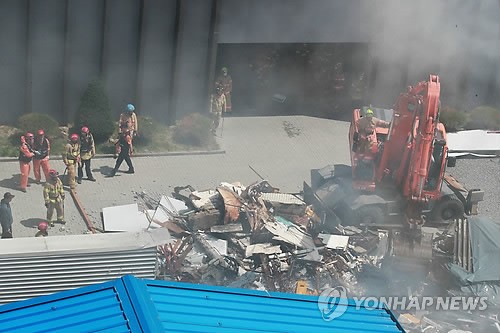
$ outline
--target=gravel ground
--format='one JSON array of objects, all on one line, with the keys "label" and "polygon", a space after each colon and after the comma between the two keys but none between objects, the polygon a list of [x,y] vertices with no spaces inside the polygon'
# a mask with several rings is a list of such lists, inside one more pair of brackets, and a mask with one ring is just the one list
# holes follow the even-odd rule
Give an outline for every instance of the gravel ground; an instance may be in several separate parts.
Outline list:
[{"label": "gravel ground", "polygon": [[457,160],[457,165],[453,168],[448,168],[447,172],[452,175],[464,185],[468,189],[478,188],[484,191],[485,193],[484,201],[479,203],[479,212],[480,216],[486,216],[494,220],[495,222],[500,223],[500,158],[463,158]]}]

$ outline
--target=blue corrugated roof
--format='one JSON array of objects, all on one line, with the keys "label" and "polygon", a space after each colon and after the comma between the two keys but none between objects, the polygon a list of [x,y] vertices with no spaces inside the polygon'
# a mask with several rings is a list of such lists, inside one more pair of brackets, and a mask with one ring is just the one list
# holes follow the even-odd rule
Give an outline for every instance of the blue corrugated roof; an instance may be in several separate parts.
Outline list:
[{"label": "blue corrugated roof", "polygon": [[10,304],[0,307],[0,331],[5,332],[15,331],[32,332],[75,332],[79,331],[96,332],[188,332],[196,333],[207,332],[235,333],[240,332],[299,332],[303,333],[344,332],[403,332],[389,311],[384,309],[370,310],[362,307],[357,309],[351,301],[346,312],[341,316],[331,321],[324,321],[317,306],[318,297],[311,296],[209,286],[164,281],[140,280],[128,275],[115,281]]}]

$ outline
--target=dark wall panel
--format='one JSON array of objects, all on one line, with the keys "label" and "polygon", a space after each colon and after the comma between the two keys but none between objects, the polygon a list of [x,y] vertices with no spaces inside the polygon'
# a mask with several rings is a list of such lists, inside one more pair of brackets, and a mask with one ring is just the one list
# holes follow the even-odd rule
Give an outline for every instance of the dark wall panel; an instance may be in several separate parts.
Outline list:
[{"label": "dark wall panel", "polygon": [[169,96],[171,85],[173,57],[175,51],[174,44],[176,5],[176,0],[148,0],[144,2],[142,25],[140,68],[137,87],[138,93],[138,113],[151,116],[160,121],[166,122],[168,118],[169,100]]},{"label": "dark wall panel", "polygon": [[34,0],[30,2],[30,29],[32,69],[31,110],[33,112],[46,113],[59,119],[63,119],[63,82],[64,60],[64,35],[65,13],[65,0],[50,0],[38,1]]},{"label": "dark wall panel", "polygon": [[81,96],[90,82],[95,79],[99,78],[100,72],[102,33],[102,28],[104,9],[104,1],[100,0],[69,0],[68,5],[68,19],[67,50],[67,73],[65,85],[65,106],[69,121],[74,121],[74,114],[79,106]]},{"label": "dark wall panel", "polygon": [[14,123],[18,117],[24,113],[25,109],[26,65],[26,61],[27,9],[27,1],[9,0],[11,1],[0,1],[0,45],[1,49],[0,56],[0,82],[1,106],[0,111],[1,119],[0,123]]},{"label": "dark wall panel", "polygon": [[224,43],[300,43],[304,42],[319,43],[367,42],[370,30],[366,20],[361,17],[361,0],[316,0],[312,1],[296,0],[221,0],[220,21],[220,35],[219,42]]},{"label": "dark wall panel", "polygon": [[212,1],[202,0],[183,0],[181,5],[180,14],[179,39],[177,44],[176,67],[174,97],[176,100],[176,115],[177,119],[188,114],[196,112],[204,113],[207,112],[208,102],[208,93],[207,82],[209,42],[210,19],[210,15],[212,7]]},{"label": "dark wall panel", "polygon": [[139,38],[140,7],[141,2],[138,0],[106,0],[106,9],[103,63],[103,72],[113,111],[115,115],[119,115],[128,102],[135,103]]}]

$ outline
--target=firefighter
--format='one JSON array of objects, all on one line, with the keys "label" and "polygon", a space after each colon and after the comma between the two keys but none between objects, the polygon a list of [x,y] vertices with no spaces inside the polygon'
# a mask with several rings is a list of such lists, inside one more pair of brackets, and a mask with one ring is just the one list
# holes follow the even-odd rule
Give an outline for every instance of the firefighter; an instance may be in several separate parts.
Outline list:
[{"label": "firefighter", "polygon": [[21,136],[21,143],[19,156],[20,170],[21,173],[20,178],[20,191],[25,192],[28,185],[28,179],[31,167],[30,164],[35,154],[33,149],[34,141],[34,135],[28,132],[23,136]]},{"label": "firefighter", "polygon": [[54,209],[56,210],[57,216],[57,222],[64,224],[66,223],[64,220],[64,204],[65,194],[62,182],[61,181],[58,176],[59,175],[57,171],[52,168],[49,172],[50,180],[45,183],[44,187],[43,194],[45,205],[47,209],[47,213],[46,218],[52,228],[54,226],[54,222],[52,219]]},{"label": "firefighter", "polygon": [[223,93],[225,97],[226,101],[226,112],[231,114],[232,110],[231,96],[232,92],[232,79],[230,75],[228,74],[228,70],[225,66],[221,70],[221,72],[216,81],[216,87],[221,86],[223,89]]},{"label": "firefighter", "polygon": [[212,118],[212,122],[211,131],[213,135],[216,135],[216,131],[219,125],[221,118],[227,110],[226,98],[223,92],[223,86],[217,86],[216,93],[211,95],[211,106],[210,111]]},{"label": "firefighter", "polygon": [[75,133],[70,135],[70,141],[66,144],[65,149],[62,155],[63,161],[66,165],[69,182],[70,189],[75,189],[76,187],[75,175],[76,171],[76,165],[80,163],[80,152],[79,135]]},{"label": "firefighter", "polygon": [[134,105],[129,103],[126,107],[126,111],[121,114],[119,120],[119,135],[122,131],[122,128],[126,128],[129,132],[132,138],[136,136],[137,136],[138,130],[138,123]]},{"label": "firefighter", "polygon": [[77,181],[80,185],[83,175],[83,170],[84,166],[88,180],[95,182],[97,180],[92,176],[91,164],[91,160],[95,154],[95,145],[94,141],[93,136],[90,132],[88,127],[85,126],[81,128],[80,139],[80,159],[81,161],[78,166],[78,177]]},{"label": "firefighter", "polygon": [[124,159],[129,169],[125,173],[131,174],[135,173],[134,167],[130,158],[132,156],[133,152],[132,137],[128,129],[124,126],[121,131],[120,136],[118,140],[115,144],[115,153],[114,157],[118,159],[117,160],[114,168],[109,175],[109,177],[113,177],[115,175]]},{"label": "firefighter", "polygon": [[372,109],[368,108],[365,113],[365,116],[358,120],[358,130],[360,134],[361,138],[360,151],[363,152],[373,151],[377,144],[376,140],[376,136],[373,135],[375,132],[376,127],[389,127],[390,123],[386,121],[374,117],[374,113]]},{"label": "firefighter", "polygon": [[49,173],[48,175],[50,169],[49,164],[50,144],[49,140],[45,137],[45,133],[43,129],[39,129],[37,133],[34,144],[34,151],[35,155],[33,161],[34,174],[36,183],[39,184],[41,180],[40,168],[42,168],[46,182],[49,178]]},{"label": "firefighter", "polygon": [[48,235],[48,228],[49,224],[47,222],[43,221],[38,224],[38,230],[39,230],[35,235],[35,237],[47,237]]}]

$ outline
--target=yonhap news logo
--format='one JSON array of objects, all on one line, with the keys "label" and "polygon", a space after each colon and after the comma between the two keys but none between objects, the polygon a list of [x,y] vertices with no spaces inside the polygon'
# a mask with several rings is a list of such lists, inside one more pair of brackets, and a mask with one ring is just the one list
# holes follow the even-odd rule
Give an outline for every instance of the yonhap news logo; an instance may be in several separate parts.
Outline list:
[{"label": "yonhap news logo", "polygon": [[[423,310],[434,311],[482,311],[488,308],[487,297],[469,297],[463,296],[441,297],[436,297],[424,296],[420,297],[404,296],[390,296],[388,297],[354,297],[350,298],[350,305],[357,310],[361,309],[370,310],[382,309],[384,308],[393,311],[419,311]],[[320,295],[317,302],[319,311],[321,312],[322,318],[326,321],[330,321],[341,316],[346,312],[349,305],[346,289],[341,286],[338,287],[325,289]]]}]

